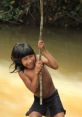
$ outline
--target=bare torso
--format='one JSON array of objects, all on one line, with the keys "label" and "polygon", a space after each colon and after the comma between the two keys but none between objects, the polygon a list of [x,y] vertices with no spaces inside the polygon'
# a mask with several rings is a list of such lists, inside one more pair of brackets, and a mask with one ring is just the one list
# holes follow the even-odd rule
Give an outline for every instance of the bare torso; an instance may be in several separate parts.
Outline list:
[{"label": "bare torso", "polygon": [[[55,90],[55,88],[51,77],[47,69],[45,68],[47,67],[43,67],[42,77],[43,81],[42,80],[43,89],[43,93],[42,91],[43,95],[42,93],[43,97],[44,98],[49,97],[52,93],[53,95],[53,93]],[[34,74],[34,70],[26,70],[24,71],[27,76],[31,82],[32,82],[32,81],[34,77],[33,78]],[[40,85],[38,85],[38,89],[36,93],[34,95],[38,96],[39,98],[40,90]]]}]

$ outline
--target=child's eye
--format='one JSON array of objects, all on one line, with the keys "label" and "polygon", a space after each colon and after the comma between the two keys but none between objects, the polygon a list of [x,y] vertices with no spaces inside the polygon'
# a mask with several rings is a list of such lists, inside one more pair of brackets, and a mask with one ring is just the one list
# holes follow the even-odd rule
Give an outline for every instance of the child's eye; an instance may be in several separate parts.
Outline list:
[{"label": "child's eye", "polygon": [[30,57],[33,57],[33,55],[30,55]]},{"label": "child's eye", "polygon": [[29,55],[29,58],[33,57],[33,55]]},{"label": "child's eye", "polygon": [[24,60],[27,60],[28,58],[29,57],[24,57]]}]

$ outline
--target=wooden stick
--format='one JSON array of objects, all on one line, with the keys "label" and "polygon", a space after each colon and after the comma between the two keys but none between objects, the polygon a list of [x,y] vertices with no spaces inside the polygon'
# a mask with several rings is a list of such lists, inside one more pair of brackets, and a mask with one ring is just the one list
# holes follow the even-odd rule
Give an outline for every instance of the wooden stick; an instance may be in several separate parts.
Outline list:
[{"label": "wooden stick", "polygon": [[40,7],[41,13],[40,26],[40,33],[39,40],[42,40],[43,32],[43,0],[40,0]]},{"label": "wooden stick", "polygon": [[[42,40],[43,32],[43,0],[40,0],[40,9],[41,13],[40,26],[40,31],[39,40]],[[42,105],[42,70],[39,75],[40,79],[40,105]],[[41,60],[41,50],[39,48],[39,60]]]}]

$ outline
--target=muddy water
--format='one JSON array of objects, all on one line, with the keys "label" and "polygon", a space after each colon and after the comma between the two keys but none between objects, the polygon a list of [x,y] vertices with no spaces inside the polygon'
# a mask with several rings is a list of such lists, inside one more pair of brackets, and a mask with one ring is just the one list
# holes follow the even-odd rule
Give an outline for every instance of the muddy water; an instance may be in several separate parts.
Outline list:
[{"label": "muddy water", "polygon": [[[46,45],[46,46],[51,53],[56,57],[60,65],[59,70],[55,71],[51,69],[49,69],[50,72],[53,78],[53,81],[59,91],[63,104],[67,112],[66,117],[82,117],[82,90],[81,92],[82,86],[82,40],[82,35],[80,31],[77,32],[73,31],[66,31],[54,29],[45,29],[44,31],[45,33],[44,34]],[[25,113],[28,109],[32,103],[33,99],[33,94],[25,87],[23,83],[19,77],[17,73],[11,74],[9,72],[9,67],[11,62],[10,57],[11,50],[13,46],[16,42],[26,42],[30,43],[35,50],[37,52],[38,52],[37,47],[36,48],[39,32],[39,30],[32,28],[28,29],[24,27],[15,27],[11,28],[7,27],[1,27],[0,32],[0,115],[3,117],[25,117]]]}]

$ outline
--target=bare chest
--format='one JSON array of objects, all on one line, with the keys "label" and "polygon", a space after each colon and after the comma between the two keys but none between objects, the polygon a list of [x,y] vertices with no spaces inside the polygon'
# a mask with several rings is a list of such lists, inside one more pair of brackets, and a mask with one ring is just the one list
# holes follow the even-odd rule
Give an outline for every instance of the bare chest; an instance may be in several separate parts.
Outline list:
[{"label": "bare chest", "polygon": [[[52,93],[54,89],[54,85],[53,84],[52,79],[47,69],[45,67],[42,72],[42,81],[43,93],[43,97],[47,97],[47,96],[51,94],[49,93]],[[25,73],[30,80],[33,81],[35,73],[34,70],[29,71],[31,70],[27,71],[25,71]],[[38,82],[38,90],[35,95],[39,96],[40,92],[40,88],[39,84],[41,83]],[[39,76],[38,80],[39,80],[40,76]]]},{"label": "bare chest", "polygon": [[[51,79],[51,77],[48,71],[46,71],[48,70],[44,68],[41,75],[42,75],[43,83],[47,82],[46,83],[46,84],[50,83]],[[25,73],[28,78],[32,81],[33,80],[35,75],[35,71],[33,70],[25,70]],[[39,76],[38,80],[40,78],[40,74]]]}]

